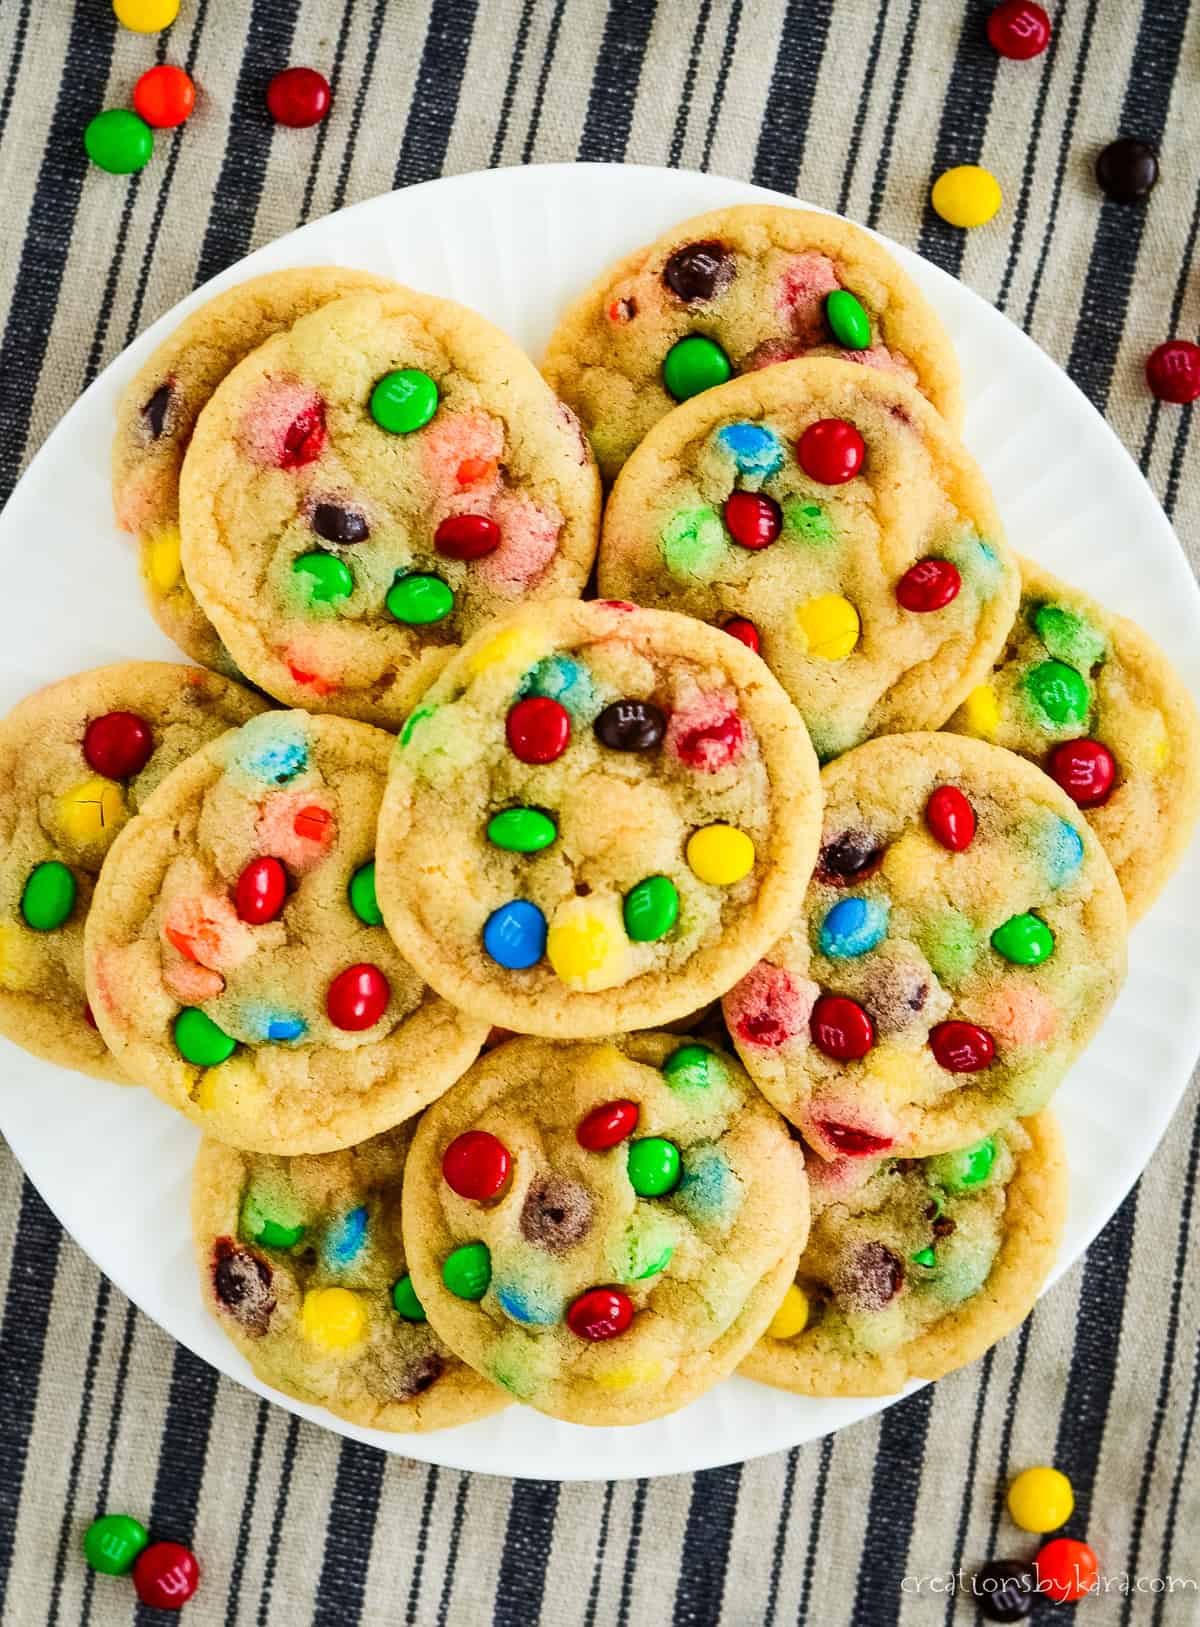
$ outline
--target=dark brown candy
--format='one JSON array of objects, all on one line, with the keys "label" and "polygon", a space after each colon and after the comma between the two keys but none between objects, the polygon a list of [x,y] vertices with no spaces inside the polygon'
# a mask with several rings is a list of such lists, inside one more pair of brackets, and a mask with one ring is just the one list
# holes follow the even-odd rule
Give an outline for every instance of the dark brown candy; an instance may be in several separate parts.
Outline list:
[{"label": "dark brown candy", "polygon": [[1002,1623],[1012,1623],[1026,1619],[1031,1613],[1035,1597],[1034,1568],[1029,1563],[1018,1560],[999,1560],[986,1563],[972,1580],[971,1592],[986,1620]]},{"label": "dark brown candy", "polygon": [[594,1207],[592,1196],[586,1187],[565,1177],[546,1174],[534,1178],[528,1190],[519,1221],[520,1233],[528,1241],[554,1254],[566,1253],[586,1236],[592,1226]]},{"label": "dark brown candy", "polygon": [[642,751],[654,748],[661,742],[667,722],[662,711],[651,702],[632,699],[623,699],[606,706],[595,719],[594,728],[597,737],[604,746],[618,751]]},{"label": "dark brown candy", "polygon": [[933,1219],[932,1230],[934,1237],[939,1239],[953,1234],[956,1230],[956,1222],[949,1216],[940,1216]]},{"label": "dark brown candy", "polygon": [[895,1034],[910,1026],[926,1004],[929,992],[929,981],[916,966],[877,955],[873,960],[870,976],[862,995],[863,1003],[871,1015],[877,1035]]},{"label": "dark brown candy", "polygon": [[735,269],[734,256],[723,243],[711,240],[688,244],[674,251],[666,261],[662,274],[664,283],[675,295],[686,303],[698,303],[710,301],[725,290],[733,280]]},{"label": "dark brown candy", "polygon": [[873,837],[862,830],[844,830],[820,850],[816,877],[828,884],[841,885],[866,879],[877,871],[882,861],[884,847]]},{"label": "dark brown candy", "polygon": [[884,1309],[901,1289],[904,1279],[904,1270],[901,1261],[879,1241],[870,1241],[857,1248],[840,1266],[833,1284],[836,1296],[846,1310],[858,1312],[872,1312]]},{"label": "dark brown candy", "polygon": [[1096,177],[1101,188],[1109,198],[1123,204],[1136,202],[1146,197],[1157,182],[1159,171],[1157,154],[1151,145],[1134,138],[1122,138],[1105,147],[1096,160]]},{"label": "dark brown candy", "polygon": [[335,544],[348,545],[366,540],[369,535],[369,529],[366,519],[358,510],[327,501],[314,504],[311,517],[311,530],[324,539]]},{"label": "dark brown candy", "polygon": [[220,1238],[214,1246],[213,1280],[216,1297],[248,1334],[258,1338],[266,1333],[276,1301],[271,1291],[272,1273],[268,1264],[248,1250],[236,1246],[231,1238]]},{"label": "dark brown candy", "polygon": [[142,416],[153,439],[157,440],[163,434],[171,401],[171,382],[168,380],[158,387],[141,409]]},{"label": "dark brown candy", "polygon": [[395,1391],[397,1399],[410,1400],[430,1389],[444,1371],[444,1360],[436,1354],[430,1354],[406,1366],[397,1377]]}]

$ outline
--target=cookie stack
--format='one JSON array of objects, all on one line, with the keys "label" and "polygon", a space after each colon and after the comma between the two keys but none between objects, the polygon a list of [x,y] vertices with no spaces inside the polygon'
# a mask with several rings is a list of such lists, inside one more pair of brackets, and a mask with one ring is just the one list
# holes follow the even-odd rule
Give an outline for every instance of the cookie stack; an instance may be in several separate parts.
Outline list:
[{"label": "cookie stack", "polygon": [[117,522],[138,536],[150,610],[198,666],[130,663],[67,679],[23,701],[0,727],[0,756],[12,785],[0,858],[0,1029],[38,1055],[149,1090],[202,1127],[192,1211],[203,1294],[219,1323],[266,1383],[360,1423],[397,1431],[448,1427],[515,1401],[588,1425],[636,1423],[675,1410],[733,1371],[809,1395],[884,1394],[970,1361],[1024,1317],[1052,1264],[1066,1209],[1066,1160],[1047,1102],[1101,1022],[1124,977],[1127,921],[1147,908],[1186,845],[1200,800],[1197,718],[1183,686],[1142,631],[1012,553],[983,475],[960,443],[958,364],[934,313],[877,241],[837,218],[754,205],[693,219],[604,273],[562,318],[540,372],[500,331],[460,306],[345,268],[295,269],[238,286],[199,309],[150,358],[122,398],[113,461]]}]

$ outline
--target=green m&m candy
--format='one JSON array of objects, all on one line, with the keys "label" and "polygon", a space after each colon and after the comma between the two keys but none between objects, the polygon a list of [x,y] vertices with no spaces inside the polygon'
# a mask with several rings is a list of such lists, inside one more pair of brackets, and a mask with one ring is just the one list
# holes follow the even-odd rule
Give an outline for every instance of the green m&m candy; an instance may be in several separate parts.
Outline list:
[{"label": "green m&m candy", "polygon": [[933,1247],[927,1246],[910,1256],[911,1261],[927,1268],[933,1268],[936,1264],[936,1255]]},{"label": "green m&m candy", "polygon": [[454,606],[453,592],[441,578],[433,574],[414,573],[397,577],[386,596],[386,608],[396,620],[409,625],[426,625],[438,622],[450,614]]},{"label": "green m&m candy", "polygon": [[1088,716],[1090,697],[1088,684],[1077,670],[1057,660],[1049,660],[1038,664],[1027,673],[1024,680],[1026,691],[1035,706],[1052,725],[1082,724]]},{"label": "green m&m candy", "polygon": [[416,369],[401,369],[384,375],[374,386],[368,403],[371,416],[382,429],[394,434],[408,434],[420,429],[431,420],[437,410],[439,395],[436,383],[428,374]]},{"label": "green m&m candy", "polygon": [[846,349],[856,351],[868,349],[870,344],[870,323],[866,311],[856,297],[846,290],[839,289],[831,292],[826,298],[825,313],[831,331],[835,340]]},{"label": "green m&m candy", "polygon": [[287,1250],[296,1246],[305,1235],[306,1227],[301,1223],[289,1225],[270,1216],[252,1189],[247,1192],[242,1204],[240,1227],[243,1237],[269,1248]]},{"label": "green m&m candy", "polygon": [[114,174],[127,174],[141,170],[153,155],[153,136],[149,125],[134,113],[127,110],[114,108],[103,111],[92,118],[85,129],[84,144],[88,158],[101,169]]},{"label": "green m&m candy", "polygon": [[401,1317],[410,1322],[422,1322],[426,1320],[426,1313],[418,1298],[413,1285],[411,1275],[405,1274],[392,1287],[392,1300],[394,1308]]},{"label": "green m&m candy", "polygon": [[491,1262],[490,1251],[482,1241],[459,1246],[447,1257],[442,1266],[443,1283],[451,1293],[464,1300],[477,1301],[486,1293],[491,1280]]},{"label": "green m&m candy", "polygon": [[554,820],[540,810],[526,807],[517,807],[504,810],[492,816],[487,825],[487,838],[493,845],[503,850],[524,853],[534,853],[544,850],[556,840],[558,833]]},{"label": "green m&m candy", "polygon": [[679,341],[671,348],[663,362],[663,381],[668,392],[676,401],[682,401],[728,380],[732,372],[730,361],[722,348],[712,340],[700,335],[689,335]]},{"label": "green m&m candy", "polygon": [[314,603],[331,603],[336,599],[348,597],[354,589],[354,579],[349,567],[342,560],[331,554],[315,551],[300,556],[293,562],[292,571],[305,579],[310,601]]},{"label": "green m&m candy", "polygon": [[62,925],[70,915],[76,900],[77,886],[74,876],[67,866],[58,861],[46,861],[35,866],[27,879],[21,901],[21,912],[26,924],[38,931],[51,931]]},{"label": "green m&m candy", "polygon": [[148,1542],[148,1532],[133,1516],[122,1514],[105,1514],[91,1523],[84,1535],[83,1548],[86,1561],[92,1569],[106,1575],[119,1576],[127,1574]]},{"label": "green m&m candy", "polygon": [[383,917],[377,901],[375,874],[375,861],[371,860],[354,872],[348,887],[348,896],[351,907],[357,917],[367,925],[377,926],[382,924]]},{"label": "green m&m candy", "polygon": [[950,1191],[966,1190],[984,1182],[990,1173],[996,1156],[996,1141],[990,1136],[973,1146],[937,1156],[929,1161],[929,1171],[934,1180]]},{"label": "green m&m candy", "polygon": [[667,1245],[650,1263],[636,1273],[634,1280],[644,1280],[661,1272],[668,1266],[673,1255],[674,1245]]},{"label": "green m&m candy", "polygon": [[625,928],[630,940],[637,942],[650,942],[659,940],[669,932],[676,922],[679,908],[678,892],[673,882],[666,876],[659,875],[646,878],[634,886],[624,899],[623,912]]},{"label": "green m&m candy", "polygon": [[198,1008],[184,1008],[175,1020],[174,1035],[176,1047],[185,1060],[197,1066],[206,1067],[214,1066],[228,1059],[236,1047],[236,1041],[222,1031],[208,1015]]},{"label": "green m&m candy", "polygon": [[666,1138],[650,1137],[632,1142],[629,1148],[627,1166],[630,1181],[636,1193],[644,1198],[664,1195],[673,1190],[680,1178],[680,1154],[677,1146]]},{"label": "green m&m candy", "polygon": [[1033,615],[1034,628],[1051,655],[1082,670],[1101,663],[1106,655],[1106,641],[1082,616],[1062,606],[1051,604],[1041,604]]},{"label": "green m&m candy", "polygon": [[1054,938],[1049,926],[1036,915],[1026,912],[1011,917],[993,932],[991,939],[992,946],[1003,958],[1017,965],[1036,966],[1047,960],[1053,952]]},{"label": "green m&m candy", "polygon": [[706,1088],[715,1083],[723,1083],[726,1077],[725,1070],[719,1058],[705,1046],[693,1043],[681,1046],[663,1064],[662,1071],[669,1085],[675,1088]]}]

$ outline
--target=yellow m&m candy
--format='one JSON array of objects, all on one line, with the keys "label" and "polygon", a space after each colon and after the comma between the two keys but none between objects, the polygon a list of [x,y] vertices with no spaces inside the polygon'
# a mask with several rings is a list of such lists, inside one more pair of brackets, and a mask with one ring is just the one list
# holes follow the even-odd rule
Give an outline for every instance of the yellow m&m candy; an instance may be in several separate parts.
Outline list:
[{"label": "yellow m&m candy", "polygon": [[329,1350],[345,1350],[360,1342],[366,1329],[366,1311],[359,1297],[347,1289],[332,1287],[306,1292],[301,1313],[303,1332],[312,1342]]},{"label": "yellow m&m candy", "polygon": [[713,885],[729,886],[744,878],[752,870],[755,860],[755,848],[752,840],[745,832],[733,826],[717,824],[696,831],[687,842],[686,855],[689,866],[699,880]]},{"label": "yellow m&m candy", "polygon": [[1002,191],[994,175],[980,166],[961,165],[946,171],[937,180],[932,188],[931,201],[935,212],[949,224],[963,228],[973,228],[984,224],[994,217],[1002,204]]},{"label": "yellow m&m candy", "polygon": [[652,1383],[659,1379],[662,1373],[662,1363],[653,1359],[630,1364],[604,1372],[595,1373],[595,1381],[600,1387],[610,1391],[618,1392]]},{"label": "yellow m&m candy", "polygon": [[767,1332],[770,1337],[781,1340],[791,1339],[799,1335],[807,1325],[809,1314],[808,1300],[802,1289],[793,1283],[787,1289],[783,1300],[768,1327]]},{"label": "yellow m&m candy", "polygon": [[95,776],[62,796],[58,802],[57,817],[60,831],[68,841],[81,845],[90,845],[100,840],[109,840],[128,816],[122,788],[110,780]]},{"label": "yellow m&m candy", "polygon": [[171,25],[176,19],[179,9],[179,0],[113,0],[113,9],[119,24],[132,31],[143,33],[155,33]]},{"label": "yellow m&m candy", "polygon": [[615,986],[624,979],[627,955],[627,942],[624,931],[614,914],[610,918],[603,908],[586,899],[578,898],[567,901],[556,913],[547,935],[546,954],[556,975],[571,988],[591,992]]},{"label": "yellow m&m candy", "polygon": [[1073,1492],[1069,1478],[1052,1467],[1043,1465],[1029,1468],[1017,1476],[1010,1485],[1007,1498],[1009,1511],[1014,1522],[1023,1529],[1035,1533],[1045,1533],[1059,1528],[1069,1520],[1074,1508]]},{"label": "yellow m&m candy", "polygon": [[177,526],[169,525],[147,535],[144,556],[144,569],[150,586],[159,594],[165,596],[179,583],[182,574],[180,533]]},{"label": "yellow m&m candy", "polygon": [[848,656],[858,644],[860,632],[860,618],[854,606],[842,595],[828,594],[806,601],[796,612],[798,628],[805,644],[807,654],[816,659],[838,661]]},{"label": "yellow m&m candy", "polygon": [[504,630],[484,640],[469,657],[468,669],[472,676],[477,676],[498,665],[509,664],[523,668],[531,665],[544,652],[545,642],[532,628],[516,626]]},{"label": "yellow m&m candy", "polygon": [[999,724],[999,703],[993,686],[986,682],[979,685],[969,693],[963,704],[963,716],[966,726],[971,733],[985,739],[991,739]]}]

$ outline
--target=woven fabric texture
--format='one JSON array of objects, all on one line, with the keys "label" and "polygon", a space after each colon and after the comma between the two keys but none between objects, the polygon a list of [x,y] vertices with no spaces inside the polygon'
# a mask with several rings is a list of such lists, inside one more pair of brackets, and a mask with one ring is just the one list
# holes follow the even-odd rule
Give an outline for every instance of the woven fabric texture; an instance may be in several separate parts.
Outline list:
[{"label": "woven fabric texture", "polygon": [[[502,164],[587,159],[680,165],[748,179],[839,209],[917,248],[998,305],[1069,371],[1130,447],[1196,563],[1200,534],[1200,456],[1190,408],[1159,407],[1143,387],[1142,360],[1159,339],[1200,327],[1196,243],[1200,214],[1200,12],[1182,0],[1058,0],[1050,49],[1031,64],[1004,62],[986,46],[982,0],[451,0],[187,0],[174,27],[156,38],[119,29],[107,0],[4,0],[0,7],[0,285],[7,295],[0,348],[0,496],[85,385],[155,316],[249,250],[343,204],[437,176]],[[1032,1551],[1001,1515],[1009,1470],[1054,1460],[1074,1478],[1077,1518],[1120,1588],[1080,1606],[1092,1627],[1195,1624],[1200,1594],[1133,1579],[1200,1576],[1200,1455],[1195,1448],[1200,1310],[1195,1203],[1200,1117],[1195,1086],[1145,1175],[1090,1251],[1022,1328],[979,1363],[838,1437],[741,1466],[641,1483],[566,1485],[467,1476],[380,1454],[304,1424],[216,1375],[134,1310],[62,1231],[0,1146],[0,1623],[154,1627],[130,1586],[86,1571],[79,1535],[99,1509],[127,1509],[199,1553],[205,1577],[182,1619],[192,1627],[353,1627],[357,1623],[586,1627],[813,1622],[825,1627],[974,1623],[976,1608],[945,1579],[995,1553]],[[137,178],[114,179],[86,166],[80,132],[99,107],[127,104],[134,79],[157,59],[184,63],[202,90],[197,113]],[[988,228],[966,235],[943,225],[926,206],[931,179],[952,163],[980,161],[1002,177],[1007,207]],[[1163,177],[1147,209],[1104,202],[1091,175],[1096,150],[1119,133],[1162,143]],[[317,130],[276,132],[263,110],[263,86],[288,61],[319,66],[333,81],[333,112]],[[1067,1622],[1072,1607],[1040,1605],[1040,1623]]]}]

